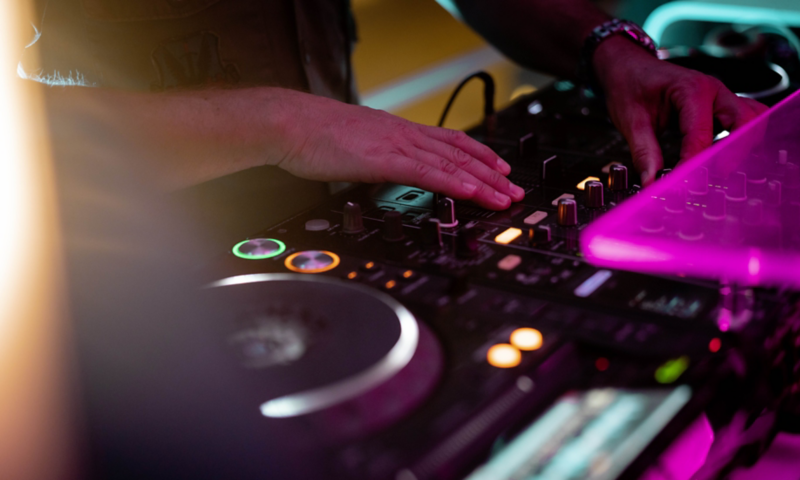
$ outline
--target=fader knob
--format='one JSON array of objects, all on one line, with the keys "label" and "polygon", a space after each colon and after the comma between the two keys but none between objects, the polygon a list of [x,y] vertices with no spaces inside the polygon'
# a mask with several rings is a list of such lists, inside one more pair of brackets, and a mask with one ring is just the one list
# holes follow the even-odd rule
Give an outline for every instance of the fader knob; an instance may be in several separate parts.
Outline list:
[{"label": "fader knob", "polygon": [[528,242],[531,247],[541,246],[551,242],[552,238],[551,234],[551,230],[549,226],[536,226],[529,229],[528,236]]},{"label": "fader knob", "polygon": [[726,195],[729,200],[738,201],[744,201],[747,197],[747,175],[743,172],[733,172],[727,180],[727,188]]},{"label": "fader knob", "polygon": [[430,219],[422,224],[422,242],[423,248],[440,251],[443,247],[443,245],[439,219]]},{"label": "fader knob", "polygon": [[782,185],[780,181],[774,180],[768,182],[767,187],[767,204],[771,206],[780,206],[782,199]]},{"label": "fader knob", "polygon": [[724,220],[727,214],[726,205],[726,195],[724,190],[716,189],[711,192],[707,201],[707,206],[703,214],[706,219],[715,221]]},{"label": "fader knob", "polygon": [[604,187],[602,183],[598,181],[590,181],[585,183],[585,203],[587,208],[602,208],[604,205]]},{"label": "fader knob", "polygon": [[394,242],[402,240],[404,236],[402,218],[402,214],[397,211],[393,210],[388,212],[384,215],[383,239],[390,242]]},{"label": "fader knob", "polygon": [[744,224],[750,226],[754,226],[760,224],[762,220],[763,212],[763,204],[761,200],[757,199],[751,199],[747,201],[744,212],[743,219]]},{"label": "fader knob", "polygon": [[628,173],[627,168],[623,165],[612,165],[609,171],[608,186],[611,191],[624,191],[628,189]]},{"label": "fader knob", "polygon": [[344,205],[343,214],[342,232],[346,234],[356,234],[361,233],[364,229],[361,209],[358,203],[348,202]]},{"label": "fader knob", "polygon": [[458,224],[458,220],[456,219],[454,202],[451,198],[443,197],[437,202],[436,209],[437,217],[440,223],[441,227],[449,228],[454,227]]},{"label": "fader knob", "polygon": [[479,251],[480,243],[478,239],[478,232],[474,229],[463,229],[457,233],[457,256],[463,258],[472,258],[478,255]]},{"label": "fader knob", "polygon": [[568,198],[562,198],[558,203],[557,221],[560,226],[567,227],[576,226],[578,222],[577,219],[577,204],[574,199]]}]

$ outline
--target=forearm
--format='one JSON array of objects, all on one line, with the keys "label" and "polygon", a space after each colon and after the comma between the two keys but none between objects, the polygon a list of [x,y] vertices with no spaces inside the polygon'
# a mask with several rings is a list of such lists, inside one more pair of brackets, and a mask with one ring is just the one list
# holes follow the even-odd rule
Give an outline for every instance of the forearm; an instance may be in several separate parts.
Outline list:
[{"label": "forearm", "polygon": [[588,0],[456,0],[457,5],[466,22],[491,43],[513,60],[528,68],[545,71],[560,76],[575,76],[584,40],[595,27],[611,18]]},{"label": "forearm", "polygon": [[91,115],[101,119],[138,145],[143,145],[156,154],[143,156],[141,165],[159,186],[170,190],[191,185],[256,166],[279,164],[291,150],[287,129],[292,129],[290,105],[299,103],[296,97],[308,94],[270,87],[233,90],[205,90],[171,93],[135,93],[100,89],[71,87],[73,88],[47,88],[47,98],[52,108],[65,112],[78,112]]}]

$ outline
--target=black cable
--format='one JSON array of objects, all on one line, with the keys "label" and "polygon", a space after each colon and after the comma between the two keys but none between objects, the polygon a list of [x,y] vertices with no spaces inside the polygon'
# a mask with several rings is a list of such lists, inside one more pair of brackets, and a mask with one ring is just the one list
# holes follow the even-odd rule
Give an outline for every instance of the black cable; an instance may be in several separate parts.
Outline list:
[{"label": "black cable", "polygon": [[478,78],[482,80],[484,84],[484,122],[492,117],[495,112],[494,102],[495,92],[495,84],[492,76],[488,73],[484,71],[478,71],[466,77],[454,90],[443,112],[438,124],[439,128],[443,126],[447,115],[455,99],[461,90],[468,82],[474,78]]}]

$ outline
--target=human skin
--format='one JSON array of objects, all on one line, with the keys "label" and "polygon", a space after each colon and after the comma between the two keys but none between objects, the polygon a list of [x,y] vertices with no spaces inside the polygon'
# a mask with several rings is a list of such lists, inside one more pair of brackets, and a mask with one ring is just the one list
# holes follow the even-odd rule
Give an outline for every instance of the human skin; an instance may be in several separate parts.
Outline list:
[{"label": "human skin", "polygon": [[[147,166],[156,181],[168,189],[181,188],[252,167],[274,165],[311,180],[401,183],[444,194],[457,199],[469,199],[486,208],[499,210],[524,197],[524,191],[504,177],[510,173],[510,166],[489,149],[461,132],[417,124],[378,110],[348,104],[302,92],[273,87],[233,89],[209,89],[164,93],[139,93],[80,87],[61,87],[48,90],[50,101],[92,106],[95,112],[166,154]],[[663,162],[655,134],[676,116],[684,136],[681,158],[687,159],[711,144],[714,117],[727,128],[737,128],[767,108],[755,101],[738,98],[714,78],[657,60],[641,47],[619,36],[602,41],[592,59],[597,78],[606,95],[611,118],[630,144],[634,163],[645,185],[651,183]],[[585,36],[609,17],[587,0],[459,0],[457,4],[467,23],[519,64],[563,76],[574,75]]]},{"label": "human skin", "polygon": [[[683,137],[681,159],[686,160],[712,144],[714,118],[728,130],[738,128],[768,108],[764,105],[751,99],[737,97],[718,80],[701,73],[658,60],[642,47],[621,36],[614,36],[600,43],[591,59],[597,80],[605,95],[611,119],[630,144],[634,165],[641,175],[643,185],[650,185],[664,162],[656,136],[672,119],[676,119]],[[594,28],[611,18],[587,0],[455,0],[466,22],[509,57],[524,66],[568,77],[575,74],[584,41]]]}]

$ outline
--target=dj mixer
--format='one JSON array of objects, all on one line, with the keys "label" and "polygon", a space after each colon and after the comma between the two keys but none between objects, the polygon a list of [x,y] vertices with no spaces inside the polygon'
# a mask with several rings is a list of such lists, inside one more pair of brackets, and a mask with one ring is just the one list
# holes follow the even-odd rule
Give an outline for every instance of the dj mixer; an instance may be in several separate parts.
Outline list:
[{"label": "dj mixer", "polygon": [[[511,181],[525,189],[525,198],[504,211],[491,211],[416,188],[391,184],[356,186],[311,209],[242,240],[209,271],[208,295],[231,306],[225,325],[231,358],[249,372],[251,382],[245,393],[262,416],[258,428],[273,431],[304,458],[297,478],[411,479],[638,478],[703,413],[713,429],[721,433],[737,417],[770,419],[763,433],[746,441],[723,462],[723,469],[754,460],[779,429],[797,427],[797,396],[800,377],[800,318],[797,287],[691,274],[691,269],[644,273],[615,267],[617,258],[586,248],[586,231],[613,223],[615,211],[646,198],[653,187],[640,188],[626,142],[609,121],[601,99],[568,82],[558,82],[499,111],[495,123],[469,131],[512,165]],[[662,210],[636,220],[654,231],[671,230],[662,208],[713,210],[713,204],[684,197],[659,204]],[[791,213],[800,195],[794,186],[797,160],[775,150],[783,165],[783,192],[776,202]],[[667,131],[660,139],[667,167],[676,165],[681,136]],[[785,252],[798,251],[797,215],[781,232]],[[762,191],[745,181],[751,203],[775,201],[766,185]],[[726,217],[745,218],[754,207],[729,199]],[[676,227],[675,238],[702,234]],[[679,178],[680,167],[655,183]],[[720,189],[733,199],[734,186]],[[636,257],[635,247],[618,254]]]}]

